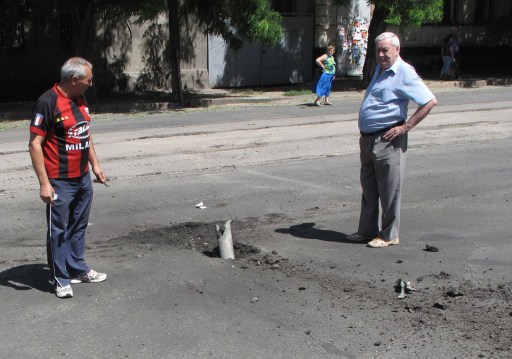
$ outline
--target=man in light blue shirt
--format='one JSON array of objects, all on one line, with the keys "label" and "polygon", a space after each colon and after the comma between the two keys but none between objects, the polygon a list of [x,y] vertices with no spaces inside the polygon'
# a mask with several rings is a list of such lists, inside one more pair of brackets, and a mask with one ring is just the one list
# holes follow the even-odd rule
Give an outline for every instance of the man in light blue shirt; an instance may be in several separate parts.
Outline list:
[{"label": "man in light blue shirt", "polygon": [[[377,248],[399,244],[399,238],[401,190],[405,168],[408,132],[430,113],[431,109],[438,103],[435,97],[425,85],[412,67],[399,57],[400,45],[398,37],[394,33],[386,32],[375,38],[377,65],[371,82],[367,89],[359,114],[358,124],[361,135],[359,143],[361,166],[360,179],[363,193],[358,231],[348,236],[349,241],[366,241],[370,247]],[[407,109],[410,99],[420,106],[408,120]],[[382,210],[379,214],[379,202]],[[379,229],[379,216],[381,224]]]}]

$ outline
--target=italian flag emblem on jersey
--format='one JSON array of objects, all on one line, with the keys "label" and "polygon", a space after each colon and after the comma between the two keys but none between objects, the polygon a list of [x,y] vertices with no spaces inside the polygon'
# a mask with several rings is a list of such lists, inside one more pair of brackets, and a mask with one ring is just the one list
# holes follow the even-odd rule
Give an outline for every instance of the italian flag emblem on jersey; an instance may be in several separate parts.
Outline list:
[{"label": "italian flag emblem on jersey", "polygon": [[41,124],[43,117],[43,115],[41,114],[37,114],[35,115],[34,124],[35,126],[39,126]]}]

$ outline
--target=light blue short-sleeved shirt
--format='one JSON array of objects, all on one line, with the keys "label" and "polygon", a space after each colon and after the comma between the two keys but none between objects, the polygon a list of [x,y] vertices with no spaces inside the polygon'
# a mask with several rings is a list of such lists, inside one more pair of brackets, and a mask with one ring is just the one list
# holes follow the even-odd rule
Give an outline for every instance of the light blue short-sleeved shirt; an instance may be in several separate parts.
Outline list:
[{"label": "light blue short-sleeved shirt", "polygon": [[380,73],[381,68],[378,64],[371,82],[366,91],[364,99],[360,110],[358,123],[360,131],[368,133],[378,131],[389,127],[403,120],[407,120],[407,108],[410,100],[414,101],[418,106],[422,106],[434,99],[435,97],[417,74],[414,68],[398,57],[394,64],[387,70]]}]

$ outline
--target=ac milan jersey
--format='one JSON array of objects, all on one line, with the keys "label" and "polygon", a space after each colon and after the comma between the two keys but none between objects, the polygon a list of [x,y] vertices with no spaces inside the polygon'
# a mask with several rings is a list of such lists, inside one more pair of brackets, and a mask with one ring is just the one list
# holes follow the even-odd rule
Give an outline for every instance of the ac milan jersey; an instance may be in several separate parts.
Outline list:
[{"label": "ac milan jersey", "polygon": [[61,179],[82,177],[88,170],[90,139],[89,129],[90,123],[90,118],[87,105],[84,97],[68,98],[59,90],[57,84],[41,95],[34,105],[30,128],[30,132],[44,137],[45,139],[42,146],[46,171],[49,178],[57,178]]}]

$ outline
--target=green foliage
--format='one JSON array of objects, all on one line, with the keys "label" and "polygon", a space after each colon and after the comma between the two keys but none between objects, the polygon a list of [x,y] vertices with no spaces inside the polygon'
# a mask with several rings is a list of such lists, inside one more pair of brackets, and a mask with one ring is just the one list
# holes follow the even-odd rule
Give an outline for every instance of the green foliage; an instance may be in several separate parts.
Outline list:
[{"label": "green foliage", "polygon": [[291,91],[286,91],[284,94],[284,96],[290,96],[288,97],[294,96],[311,95],[311,90],[289,90]]},{"label": "green foliage", "polygon": [[[372,54],[375,48],[373,40],[378,36],[380,32],[386,31],[387,25],[395,25],[399,27],[410,26],[419,26],[426,22],[441,22],[443,15],[443,0],[367,0],[367,4],[374,4],[374,12],[369,27],[369,34],[368,53]],[[363,71],[363,83],[366,84],[370,82],[376,63],[375,56],[366,56]]]},{"label": "green foliage", "polygon": [[193,15],[200,25],[204,26],[205,32],[222,37],[230,47],[236,50],[240,48],[243,40],[257,41],[267,46],[272,46],[277,44],[280,40],[282,35],[281,18],[280,14],[272,10],[269,0],[188,0],[183,3],[181,10],[185,20],[190,20],[190,15]]},{"label": "green foliage", "polygon": [[443,14],[443,0],[390,0],[378,1],[376,0],[375,3],[382,3],[390,10],[390,14],[386,20],[387,24],[403,27],[404,26],[419,26],[426,22],[438,22],[442,20]]},{"label": "green foliage", "polygon": [[240,19],[247,18],[247,21],[239,23],[237,27],[243,32],[246,37],[252,40],[260,41],[262,43],[267,46],[271,46],[275,45],[280,41],[282,32],[281,23],[281,17],[279,13],[272,11],[269,2],[266,0],[258,0],[249,5],[256,11],[247,13],[241,12],[236,16]]},{"label": "green foliage", "polygon": [[486,40],[490,46],[512,46],[512,14],[507,14],[502,16],[497,19],[492,23],[487,26],[486,33]]}]

